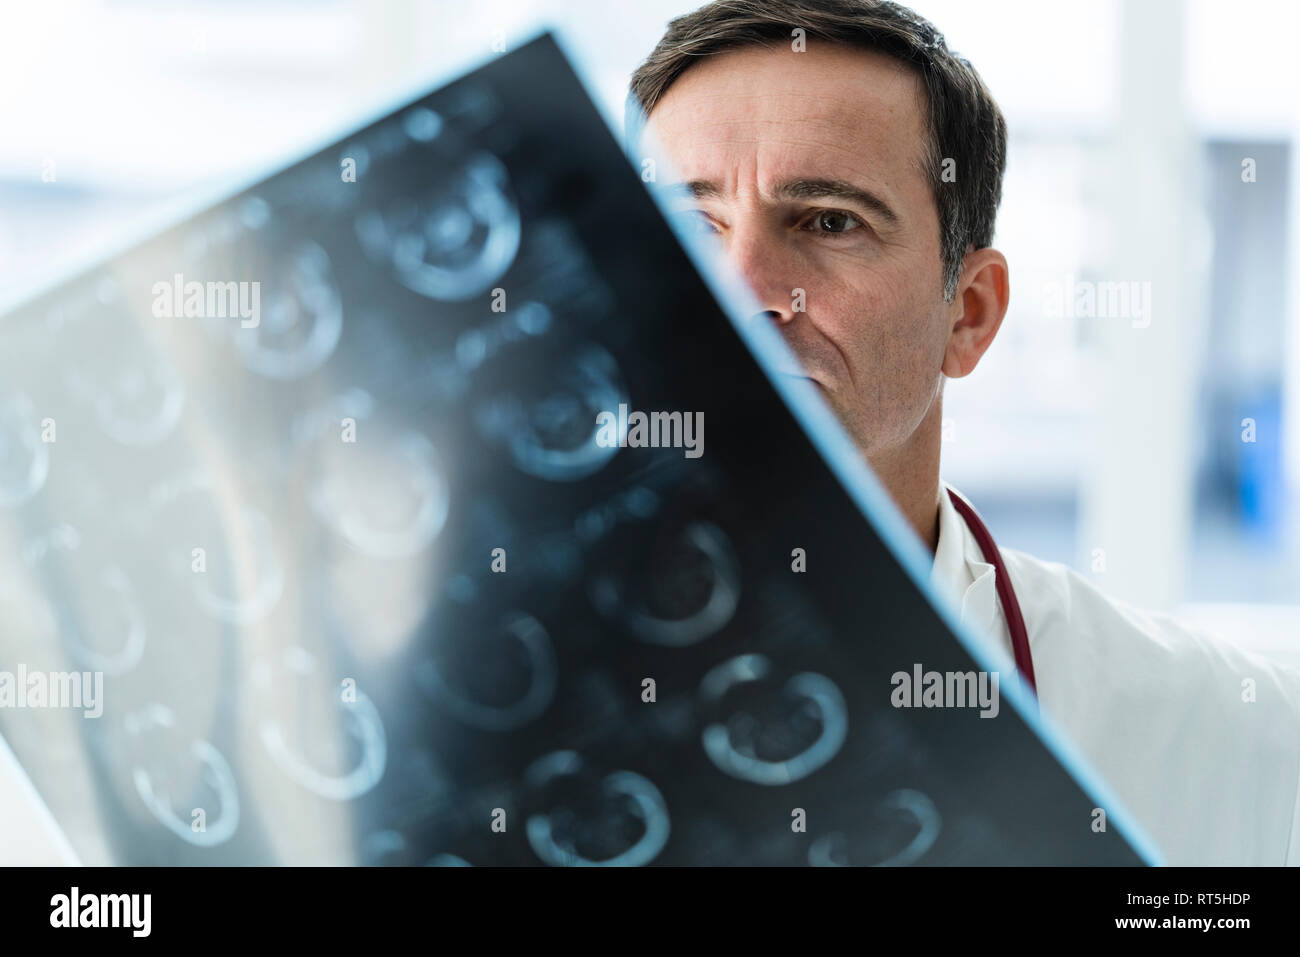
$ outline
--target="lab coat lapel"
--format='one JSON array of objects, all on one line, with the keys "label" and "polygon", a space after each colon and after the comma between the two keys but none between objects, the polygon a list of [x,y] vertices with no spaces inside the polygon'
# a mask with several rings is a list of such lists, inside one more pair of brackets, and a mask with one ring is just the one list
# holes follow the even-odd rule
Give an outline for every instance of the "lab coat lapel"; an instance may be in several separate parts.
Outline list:
[{"label": "lab coat lapel", "polygon": [[971,624],[988,642],[990,647],[1008,655],[1014,655],[1008,630],[1000,611],[1000,601],[997,591],[997,569],[995,565],[986,561],[977,541],[965,522],[961,520],[965,563],[972,582],[964,592],[962,602],[962,622]]},{"label": "lab coat lapel", "polygon": [[[997,611],[996,570],[992,564],[983,561],[982,557],[973,557],[968,552],[966,562],[973,580],[963,595],[961,613],[963,623],[968,623],[981,630],[983,634],[996,637],[993,627]],[[979,556],[978,547],[972,540],[976,555]]]},{"label": "lab coat lapel", "polygon": [[985,561],[976,540],[950,500],[945,487],[940,485],[939,522],[940,531],[932,580],[942,585],[959,605],[961,623],[973,626],[979,633],[992,636],[995,641],[998,636],[994,629],[997,615],[996,570],[994,565]]}]

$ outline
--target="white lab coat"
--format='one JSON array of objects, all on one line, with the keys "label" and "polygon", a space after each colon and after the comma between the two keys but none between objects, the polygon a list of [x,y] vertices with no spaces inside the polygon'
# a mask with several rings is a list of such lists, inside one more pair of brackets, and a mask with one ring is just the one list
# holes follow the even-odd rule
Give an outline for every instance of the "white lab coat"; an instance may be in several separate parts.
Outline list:
[{"label": "white lab coat", "polygon": [[[999,548],[1025,618],[1041,709],[1050,715],[1110,785],[1172,865],[1300,865],[1300,672],[1186,627],[1170,616],[1145,612],[1103,594],[1093,583],[1063,564],[1043,561],[1013,549]],[[1010,636],[995,588],[995,571],[945,492],[941,497],[939,535],[931,582],[954,602],[963,622],[972,624],[1009,672],[1015,668]],[[1254,702],[1246,702],[1247,679],[1253,680]]]}]

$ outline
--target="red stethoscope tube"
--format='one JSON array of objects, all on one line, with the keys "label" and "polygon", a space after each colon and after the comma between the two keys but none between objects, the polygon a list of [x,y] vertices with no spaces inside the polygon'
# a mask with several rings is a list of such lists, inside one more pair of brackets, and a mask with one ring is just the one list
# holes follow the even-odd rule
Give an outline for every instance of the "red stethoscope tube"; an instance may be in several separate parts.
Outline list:
[{"label": "red stethoscope tube", "polygon": [[1017,668],[1036,696],[1036,684],[1027,631],[1019,603],[999,550],[991,534],[970,502],[951,488],[947,488],[950,499],[974,536],[986,560],[994,566],[996,588],[1008,627]]}]

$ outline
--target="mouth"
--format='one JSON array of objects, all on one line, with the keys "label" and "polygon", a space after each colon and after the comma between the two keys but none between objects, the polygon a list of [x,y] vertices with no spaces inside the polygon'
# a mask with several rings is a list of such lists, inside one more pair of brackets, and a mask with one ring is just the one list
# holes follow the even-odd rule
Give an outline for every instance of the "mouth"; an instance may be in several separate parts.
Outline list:
[{"label": "mouth", "polygon": [[783,378],[802,381],[810,383],[815,386],[824,393],[826,392],[825,386],[818,380],[804,373],[795,373],[783,371],[779,373]]}]

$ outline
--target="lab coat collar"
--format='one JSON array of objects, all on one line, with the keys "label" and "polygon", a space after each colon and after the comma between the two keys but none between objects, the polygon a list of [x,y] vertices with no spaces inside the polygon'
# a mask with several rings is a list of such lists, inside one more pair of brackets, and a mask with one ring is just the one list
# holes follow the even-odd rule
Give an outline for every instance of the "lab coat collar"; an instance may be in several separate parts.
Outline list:
[{"label": "lab coat collar", "polygon": [[961,622],[973,625],[984,635],[993,635],[997,612],[996,567],[985,560],[977,542],[950,499],[945,485],[941,482],[939,506],[939,535],[931,578],[932,584],[950,598],[960,611]]}]

